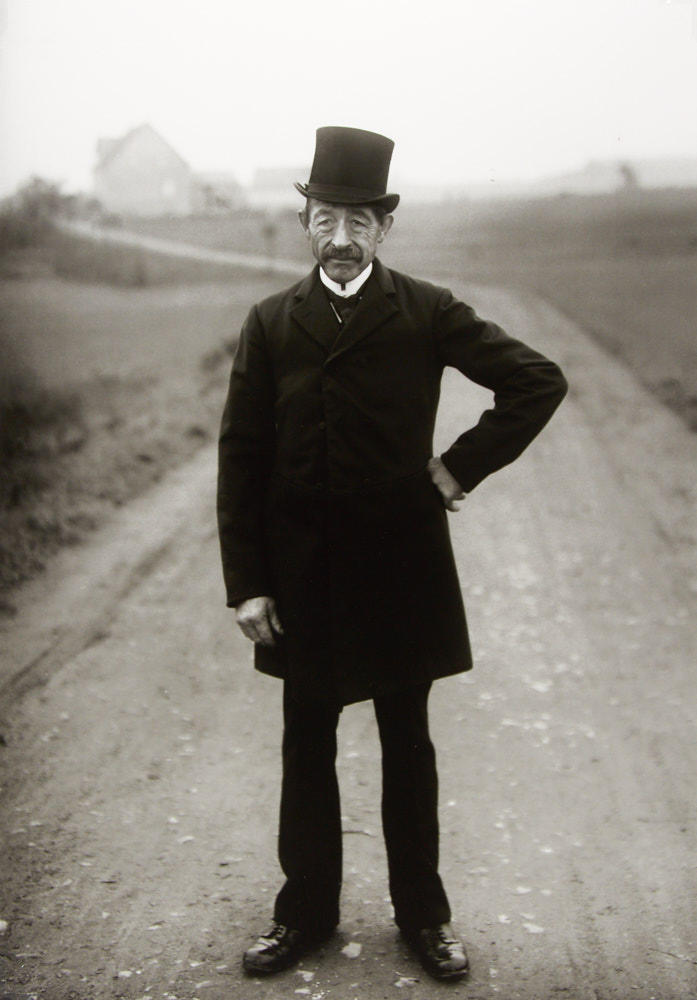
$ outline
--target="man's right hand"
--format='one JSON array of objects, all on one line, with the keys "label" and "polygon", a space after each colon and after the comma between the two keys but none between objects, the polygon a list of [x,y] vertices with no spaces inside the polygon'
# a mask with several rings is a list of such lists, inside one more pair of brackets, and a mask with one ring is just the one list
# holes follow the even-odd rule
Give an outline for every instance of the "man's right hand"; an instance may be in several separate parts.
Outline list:
[{"label": "man's right hand", "polygon": [[259,596],[242,601],[236,608],[236,620],[245,636],[253,642],[266,646],[275,646],[275,633],[283,635],[283,628],[278,616],[273,598],[266,596]]},{"label": "man's right hand", "polygon": [[432,457],[428,463],[427,467],[433,483],[440,493],[446,510],[456,512],[460,509],[456,501],[463,500],[466,496],[459,483],[452,475],[439,457]]}]

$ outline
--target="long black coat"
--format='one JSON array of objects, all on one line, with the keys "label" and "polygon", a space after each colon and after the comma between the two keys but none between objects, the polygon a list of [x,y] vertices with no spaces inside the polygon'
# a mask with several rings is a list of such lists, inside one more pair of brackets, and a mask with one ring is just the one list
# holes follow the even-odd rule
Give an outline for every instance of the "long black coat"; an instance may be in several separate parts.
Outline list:
[{"label": "long black coat", "polygon": [[297,691],[338,698],[344,704],[369,698],[407,684],[422,682],[469,669],[472,665],[465,618],[443,503],[427,472],[443,367],[449,364],[494,393],[494,405],[441,456],[445,464],[467,493],[489,474],[516,458],[545,424],[564,395],[567,383],[556,365],[473,312],[444,289],[384,268],[377,259],[355,313],[340,332],[316,268],[303,281],[253,307],[245,323],[234,362],[220,436],[218,519],[228,606],[258,595],[274,596],[285,633],[274,648],[256,646],[255,665],[263,672],[290,679]]}]

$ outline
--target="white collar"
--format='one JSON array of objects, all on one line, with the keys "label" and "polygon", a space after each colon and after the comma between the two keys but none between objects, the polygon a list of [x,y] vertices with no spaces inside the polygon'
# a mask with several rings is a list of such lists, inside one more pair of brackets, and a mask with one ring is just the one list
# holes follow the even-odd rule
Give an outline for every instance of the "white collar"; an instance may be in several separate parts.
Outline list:
[{"label": "white collar", "polygon": [[323,284],[329,289],[341,297],[347,297],[358,292],[367,280],[372,272],[373,265],[372,260],[365,269],[356,277],[343,286],[329,277],[321,266],[319,270],[320,278]]}]

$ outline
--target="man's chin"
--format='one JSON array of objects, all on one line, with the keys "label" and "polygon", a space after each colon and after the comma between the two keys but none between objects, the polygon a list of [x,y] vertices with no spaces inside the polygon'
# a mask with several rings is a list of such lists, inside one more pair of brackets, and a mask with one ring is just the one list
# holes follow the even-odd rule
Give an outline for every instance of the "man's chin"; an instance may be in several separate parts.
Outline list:
[{"label": "man's chin", "polygon": [[323,263],[323,267],[326,274],[334,281],[346,283],[352,280],[360,274],[363,269],[363,263],[355,260],[340,261],[335,259],[329,259]]}]

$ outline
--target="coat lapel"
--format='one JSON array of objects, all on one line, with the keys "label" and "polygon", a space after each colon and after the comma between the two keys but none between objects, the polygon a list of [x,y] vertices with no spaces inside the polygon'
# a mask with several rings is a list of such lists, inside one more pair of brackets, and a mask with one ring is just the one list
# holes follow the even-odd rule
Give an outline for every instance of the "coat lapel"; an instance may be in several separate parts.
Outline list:
[{"label": "coat lapel", "polygon": [[317,265],[310,274],[302,281],[295,294],[297,302],[290,310],[291,317],[296,320],[304,330],[323,350],[327,354],[338,332],[337,321],[331,309],[329,300],[322,287],[318,272],[319,269]]},{"label": "coat lapel", "polygon": [[330,358],[333,359],[353,348],[398,311],[395,301],[395,288],[390,274],[376,258],[373,263],[373,271],[365,286],[365,292],[349,321],[341,330],[330,352]]}]

